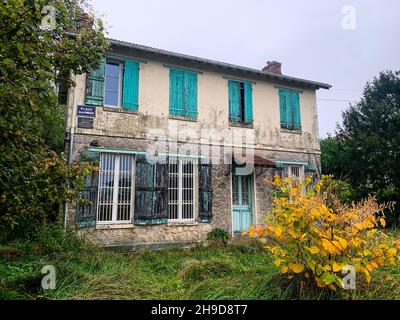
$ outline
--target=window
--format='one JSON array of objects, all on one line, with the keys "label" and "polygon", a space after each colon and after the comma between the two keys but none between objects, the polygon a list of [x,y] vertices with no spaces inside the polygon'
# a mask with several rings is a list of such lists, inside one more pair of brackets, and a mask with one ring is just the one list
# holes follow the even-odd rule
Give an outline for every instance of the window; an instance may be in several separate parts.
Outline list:
[{"label": "window", "polygon": [[132,183],[135,164],[135,157],[131,155],[115,154],[107,153],[102,153],[100,156],[100,166],[99,179],[98,196],[97,223],[127,223],[131,222],[132,211],[133,189]]},{"label": "window", "polygon": [[96,171],[86,178],[86,189],[78,194],[80,201],[77,205],[76,222],[79,227],[89,227],[97,224],[132,223],[136,225],[154,225],[165,224],[168,220],[183,221],[193,221],[197,218],[200,223],[212,223],[212,200],[213,196],[212,183],[212,163],[198,163],[198,159],[180,158],[167,158],[167,162],[148,162],[145,154],[129,154],[93,152],[90,156],[91,161],[99,161],[100,170]]},{"label": "window", "polygon": [[284,167],[284,174],[286,177],[293,178],[298,178],[301,183],[304,179],[304,167],[303,165],[299,165],[285,164]]},{"label": "window", "polygon": [[128,110],[138,110],[139,72],[139,63],[129,59],[121,60],[107,59],[103,59],[98,68],[87,75],[86,84],[86,96],[85,103],[88,105],[103,105],[116,108],[120,108]]},{"label": "window", "polygon": [[175,116],[179,116],[188,118],[193,119],[197,119],[197,73],[175,69],[170,69],[170,115]]},{"label": "window", "polygon": [[122,76],[122,66],[120,63],[108,62],[107,61],[105,69],[105,87],[104,104],[108,106],[112,106],[116,107],[120,106],[122,81],[121,82]]},{"label": "window", "polygon": [[228,81],[229,93],[229,120],[231,124],[253,124],[252,98],[252,84],[248,82],[243,82],[231,80]]},{"label": "window", "polygon": [[168,213],[168,218],[171,220],[195,220],[195,189],[196,172],[195,168],[197,167],[192,159],[170,159],[169,164],[169,190]]},{"label": "window", "polygon": [[279,89],[280,109],[280,118],[281,128],[291,130],[301,130],[300,104],[299,99],[299,92],[297,91],[286,89]]}]

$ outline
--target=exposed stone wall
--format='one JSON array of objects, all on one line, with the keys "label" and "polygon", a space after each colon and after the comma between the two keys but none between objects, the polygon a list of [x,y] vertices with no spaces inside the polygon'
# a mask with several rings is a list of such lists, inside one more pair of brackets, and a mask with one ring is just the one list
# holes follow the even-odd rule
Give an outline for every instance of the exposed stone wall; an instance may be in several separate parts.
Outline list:
[{"label": "exposed stone wall", "polygon": [[[173,224],[150,226],[142,226],[126,225],[91,228],[80,229],[94,241],[107,245],[169,242],[200,241],[205,240],[208,232],[217,227],[232,233],[232,208],[231,169],[228,164],[213,164],[212,175],[213,201],[213,220],[211,224],[196,223],[186,224]],[[73,159],[77,160],[81,151],[88,147],[94,139],[103,147],[115,149],[125,149],[146,150],[148,143],[144,140],[117,137],[97,136],[76,134],[74,139],[73,154]],[[265,182],[265,178],[272,178],[274,173],[274,169],[267,169],[255,168],[255,200],[253,213],[256,217],[255,224],[262,224],[265,216],[272,209],[272,187]],[[257,150],[256,154],[272,160],[280,160],[300,162],[306,162],[320,168],[320,157],[317,155],[298,152]],[[69,204],[69,225],[75,225],[75,205]]]},{"label": "exposed stone wall", "polygon": [[[127,137],[109,136],[103,135],[75,134],[73,149],[73,159],[78,159],[80,151],[88,147],[92,141],[97,141],[101,147],[116,149],[124,149],[147,150],[150,145],[150,142],[142,139],[131,138]],[[279,160],[299,162],[306,162],[316,167],[320,172],[320,155],[315,153],[303,151],[290,151],[274,150],[256,149],[255,154],[274,161]]]},{"label": "exposed stone wall", "polygon": [[174,224],[147,226],[136,226],[122,227],[114,226],[108,229],[98,228],[89,228],[81,229],[80,232],[85,234],[91,241],[105,245],[118,245],[144,243],[180,242],[184,242],[191,241],[196,242],[205,240],[208,232],[213,228],[212,224],[193,223],[189,225],[174,225]]},{"label": "exposed stone wall", "polygon": [[220,164],[222,165],[213,165],[212,176],[213,200],[213,222],[216,227],[221,228],[231,233],[232,231],[232,220],[231,201],[232,203],[231,194],[232,194],[231,187],[231,178],[230,167],[226,165]]},{"label": "exposed stone wall", "polygon": [[[186,138],[184,133],[189,132],[191,136],[207,139],[214,143],[208,133],[214,130],[219,130],[221,136],[225,134],[245,137],[246,130],[239,126],[228,126],[224,123],[219,122],[222,116],[213,110],[211,115],[204,119],[195,121],[178,121],[174,118],[167,115],[151,115],[140,112],[134,114],[127,112],[115,112],[103,107],[96,107],[96,114],[93,129],[76,129],[76,132],[94,135],[114,136],[127,137],[137,139],[144,139],[152,133],[152,129],[160,130],[165,136],[172,135],[176,127],[178,141],[184,142]],[[253,132],[255,146],[259,148],[275,148],[309,150],[314,153],[319,151],[317,149],[318,145],[313,132],[305,131],[295,133],[277,128],[270,128],[267,130],[264,126],[255,124]]]}]

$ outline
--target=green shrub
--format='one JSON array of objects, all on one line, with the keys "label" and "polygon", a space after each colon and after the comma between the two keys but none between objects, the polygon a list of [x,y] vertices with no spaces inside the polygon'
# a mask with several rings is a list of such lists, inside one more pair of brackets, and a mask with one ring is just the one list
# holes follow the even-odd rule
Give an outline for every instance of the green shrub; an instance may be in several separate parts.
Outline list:
[{"label": "green shrub", "polygon": [[207,240],[221,240],[225,242],[229,240],[229,236],[228,232],[224,230],[219,228],[215,228],[207,234]]},{"label": "green shrub", "polygon": [[[71,1],[56,1],[40,0],[30,1],[8,0],[2,1],[0,25],[2,39],[0,49],[0,239],[1,243],[22,239],[27,240],[44,224],[55,221],[59,215],[60,208],[67,202],[75,199],[76,193],[84,187],[83,179],[89,169],[87,165],[73,162],[70,166],[62,154],[64,137],[64,109],[59,103],[55,87],[65,91],[74,84],[72,80],[67,80],[70,70],[76,74],[83,74],[98,67],[100,60],[108,45],[102,24],[87,8],[87,0]],[[41,10],[50,2],[57,13],[57,27],[50,32],[45,32],[41,26],[42,15]],[[75,13],[79,17],[84,11],[89,25],[83,28],[77,28]],[[71,32],[77,36],[71,37]]]},{"label": "green shrub", "polygon": [[0,258],[9,261],[14,261],[19,259],[24,254],[24,250],[22,250],[22,249],[10,246],[3,246],[1,247],[0,248]]},{"label": "green shrub", "polygon": [[72,253],[87,252],[94,251],[97,247],[93,244],[88,242],[88,240],[83,236],[77,234],[76,230],[69,228],[65,230],[61,222],[55,222],[41,227],[39,232],[32,239],[34,243],[42,253],[46,254],[61,253],[65,254]]}]

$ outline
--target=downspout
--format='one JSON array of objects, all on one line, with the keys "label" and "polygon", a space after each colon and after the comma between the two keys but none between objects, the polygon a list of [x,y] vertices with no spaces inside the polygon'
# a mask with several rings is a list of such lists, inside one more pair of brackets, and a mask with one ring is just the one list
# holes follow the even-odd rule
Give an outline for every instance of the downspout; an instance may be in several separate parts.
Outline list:
[{"label": "downspout", "polygon": [[[75,99],[76,93],[76,87],[73,87],[72,92],[72,109],[70,133],[69,142],[68,158],[67,161],[68,166],[71,166],[72,162],[73,145],[74,141],[75,126],[76,104],[75,105],[76,97]],[[68,229],[67,228],[68,222],[68,214],[69,202],[67,201],[65,205],[64,220],[64,230]],[[70,73],[70,79],[73,76],[72,71]],[[67,103],[68,107],[70,105],[69,100]],[[67,120],[67,125],[68,123],[68,118]]]},{"label": "downspout", "polygon": [[[74,138],[74,127],[71,127],[70,130],[69,147],[67,164],[69,165],[67,166],[71,166],[72,162],[72,154]],[[67,201],[65,205],[64,220],[64,230],[66,230],[68,222],[68,217],[69,201]]]},{"label": "downspout", "polygon": [[319,128],[318,113],[317,94],[317,90],[315,90],[315,93],[314,98],[315,96],[314,105],[314,119],[315,131],[314,129],[315,134],[316,144],[317,144],[315,149],[319,150],[320,153],[319,162],[317,160],[317,156],[314,152],[314,159],[316,164],[317,174],[317,178],[320,179],[321,177],[322,172],[321,161],[321,152],[320,143]]},{"label": "downspout", "polygon": [[73,149],[74,133],[74,129],[76,128],[72,127],[70,129],[70,141],[68,155],[68,165],[71,165],[72,163],[72,155]]}]

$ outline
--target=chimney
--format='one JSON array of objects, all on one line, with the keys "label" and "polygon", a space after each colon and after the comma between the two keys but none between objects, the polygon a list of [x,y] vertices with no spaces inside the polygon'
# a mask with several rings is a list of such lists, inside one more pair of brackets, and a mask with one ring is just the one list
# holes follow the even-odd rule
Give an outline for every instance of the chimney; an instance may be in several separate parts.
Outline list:
[{"label": "chimney", "polygon": [[267,61],[267,65],[261,70],[264,71],[270,72],[274,73],[282,75],[281,68],[282,64],[280,62],[273,60],[275,61]]}]

